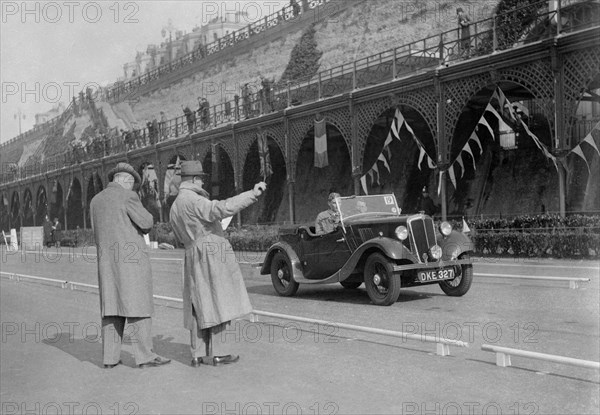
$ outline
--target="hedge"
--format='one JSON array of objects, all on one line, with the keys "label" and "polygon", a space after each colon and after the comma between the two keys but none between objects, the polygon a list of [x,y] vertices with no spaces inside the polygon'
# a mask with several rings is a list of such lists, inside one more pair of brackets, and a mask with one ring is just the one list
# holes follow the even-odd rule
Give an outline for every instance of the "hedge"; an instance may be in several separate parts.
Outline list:
[{"label": "hedge", "polygon": [[[471,230],[470,235],[475,244],[476,254],[488,256],[535,257],[571,258],[599,259],[600,255],[600,216],[592,216],[574,215],[563,218],[557,215],[524,216],[508,219],[497,218],[491,219],[474,219],[467,222]],[[241,228],[230,227],[225,233],[235,251],[265,251],[278,240],[279,225],[248,225]],[[94,245],[92,230],[77,229],[61,232],[61,243],[66,246],[74,242],[77,246]],[[176,247],[182,247],[176,239],[169,223],[159,223],[154,226],[150,233],[150,240],[168,243]],[[462,229],[462,220],[451,222],[456,230]]]}]

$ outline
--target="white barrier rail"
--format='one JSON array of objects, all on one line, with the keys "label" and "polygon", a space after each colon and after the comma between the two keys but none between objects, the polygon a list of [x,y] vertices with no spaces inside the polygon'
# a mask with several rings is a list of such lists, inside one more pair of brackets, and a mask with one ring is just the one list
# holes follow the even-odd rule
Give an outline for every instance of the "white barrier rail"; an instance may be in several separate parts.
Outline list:
[{"label": "white barrier rail", "polygon": [[590,281],[590,278],[566,277],[540,276],[529,276],[506,274],[480,273],[475,273],[474,276],[479,277],[501,278],[514,279],[527,279],[534,280],[557,281],[569,281],[569,289],[575,289],[579,288],[579,283],[588,282]]},{"label": "white barrier rail", "polygon": [[[270,317],[271,318],[315,324],[334,327],[348,330],[418,341],[432,343],[436,343],[436,355],[442,356],[446,356],[450,355],[449,346],[464,347],[469,347],[469,343],[457,340],[441,338],[432,336],[401,332],[383,329],[379,329],[342,323],[330,322],[323,320],[295,316],[275,313],[257,310],[253,310],[252,314],[251,321],[258,322],[258,316]],[[98,290],[98,286],[84,283],[66,281],[0,271],[0,275],[6,275],[9,279],[18,281],[28,279],[36,281],[42,281],[60,284],[62,288],[70,288],[72,291],[78,287],[84,287]],[[183,299],[157,295],[153,295],[153,298],[160,300],[182,303]]]},{"label": "white barrier rail", "polygon": [[485,344],[481,346],[481,350],[496,353],[496,365],[503,367],[511,366],[511,356],[517,356],[529,358],[551,362],[599,370],[600,366],[600,362],[589,361],[573,358],[555,355],[509,348]]},{"label": "white barrier rail", "polygon": [[465,347],[469,347],[469,343],[457,340],[448,339],[432,336],[401,332],[383,329],[379,329],[342,323],[335,323],[322,320],[288,315],[255,310],[252,313],[254,317],[253,321],[258,321],[258,316],[262,316],[286,320],[315,324],[329,326],[334,326],[337,328],[367,333],[420,341],[425,342],[436,343],[436,355],[445,356],[449,355],[449,346]]}]

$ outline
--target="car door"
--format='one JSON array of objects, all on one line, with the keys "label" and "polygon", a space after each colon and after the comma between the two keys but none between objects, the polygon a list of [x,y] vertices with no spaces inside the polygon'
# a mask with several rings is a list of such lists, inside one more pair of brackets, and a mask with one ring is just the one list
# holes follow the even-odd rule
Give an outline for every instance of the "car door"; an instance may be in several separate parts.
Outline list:
[{"label": "car door", "polygon": [[304,277],[308,279],[323,279],[337,272],[345,263],[349,258],[351,253],[346,243],[342,229],[339,229],[331,233],[320,235],[312,235],[307,233],[303,235],[301,245],[302,245]]}]

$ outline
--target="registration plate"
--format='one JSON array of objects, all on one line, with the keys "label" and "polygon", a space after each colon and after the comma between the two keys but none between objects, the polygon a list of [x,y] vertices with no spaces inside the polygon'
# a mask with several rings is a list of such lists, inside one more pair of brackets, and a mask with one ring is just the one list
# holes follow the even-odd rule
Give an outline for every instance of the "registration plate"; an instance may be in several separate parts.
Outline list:
[{"label": "registration plate", "polygon": [[420,282],[425,282],[446,280],[453,279],[455,276],[453,268],[445,268],[441,269],[435,269],[424,271],[418,271],[418,278]]}]

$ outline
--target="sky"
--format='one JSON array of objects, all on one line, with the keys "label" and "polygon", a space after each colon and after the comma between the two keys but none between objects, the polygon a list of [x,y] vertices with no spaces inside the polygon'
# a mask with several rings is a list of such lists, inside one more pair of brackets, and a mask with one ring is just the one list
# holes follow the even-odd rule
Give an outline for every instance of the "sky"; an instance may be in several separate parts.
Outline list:
[{"label": "sky", "polygon": [[60,101],[68,105],[72,96],[89,86],[113,84],[123,73],[123,65],[134,60],[137,51],[145,51],[148,44],[160,44],[164,39],[161,33],[170,18],[176,29],[190,32],[194,27],[204,25],[212,18],[239,11],[248,13],[247,24],[278,10],[290,2],[286,0],[247,0],[127,1],[8,1],[0,0],[2,19],[0,26],[0,78],[2,87],[0,137],[0,143],[19,135],[19,112],[21,116],[21,132],[33,128],[36,113],[43,113],[57,106]]}]

